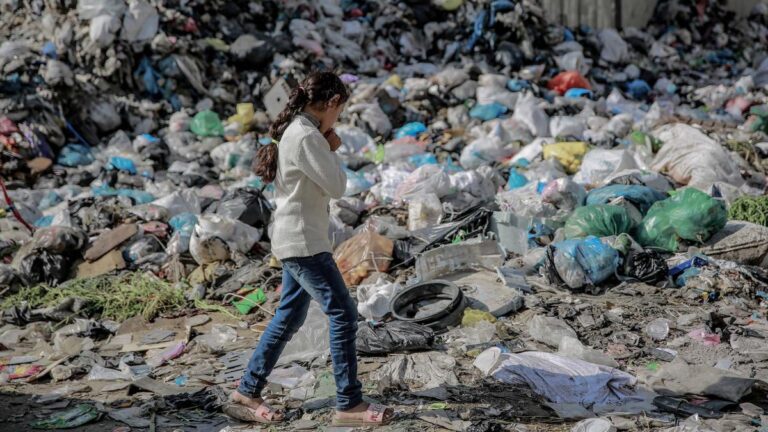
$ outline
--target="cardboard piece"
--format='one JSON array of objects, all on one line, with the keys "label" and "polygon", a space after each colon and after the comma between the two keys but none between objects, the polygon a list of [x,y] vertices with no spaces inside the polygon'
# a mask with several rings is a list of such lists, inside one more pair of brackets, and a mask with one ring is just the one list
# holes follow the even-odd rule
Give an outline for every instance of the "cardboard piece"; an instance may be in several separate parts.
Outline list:
[{"label": "cardboard piece", "polygon": [[113,229],[102,233],[92,244],[85,253],[84,256],[87,261],[94,261],[98,259],[114,249],[137,233],[138,229],[136,224],[125,224]]},{"label": "cardboard piece", "polygon": [[126,264],[120,250],[116,249],[93,262],[85,261],[78,265],[76,271],[76,278],[82,278],[93,277],[105,274],[117,270],[125,268]]}]

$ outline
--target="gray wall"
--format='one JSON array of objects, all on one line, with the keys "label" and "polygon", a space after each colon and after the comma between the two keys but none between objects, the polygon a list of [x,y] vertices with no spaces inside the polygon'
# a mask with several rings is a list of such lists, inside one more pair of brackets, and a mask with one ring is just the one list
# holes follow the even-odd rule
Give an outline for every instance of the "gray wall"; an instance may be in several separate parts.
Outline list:
[{"label": "gray wall", "polygon": [[[584,24],[597,28],[618,26],[625,27],[644,27],[652,15],[656,0],[540,0],[550,19],[572,27]],[[729,0],[728,7],[742,15],[747,15],[754,5],[760,3],[761,0]],[[616,5],[620,6],[621,16],[618,16]]]}]

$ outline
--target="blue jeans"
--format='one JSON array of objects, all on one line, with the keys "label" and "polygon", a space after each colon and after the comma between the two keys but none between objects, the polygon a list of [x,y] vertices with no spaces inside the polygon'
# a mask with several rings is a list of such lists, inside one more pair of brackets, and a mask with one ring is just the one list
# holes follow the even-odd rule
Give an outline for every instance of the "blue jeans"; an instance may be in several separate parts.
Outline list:
[{"label": "blue jeans", "polygon": [[274,367],[286,344],[304,323],[311,299],[317,300],[330,322],[330,345],[334,376],[337,390],[336,407],[342,411],[350,409],[362,402],[362,385],[357,379],[357,362],[355,345],[358,315],[355,304],[330,253],[322,253],[310,257],[292,258],[283,260],[283,284],[280,304],[273,318],[262,335],[249,363],[248,368],[240,382],[238,392],[252,398],[257,398],[267,383],[266,379]]}]

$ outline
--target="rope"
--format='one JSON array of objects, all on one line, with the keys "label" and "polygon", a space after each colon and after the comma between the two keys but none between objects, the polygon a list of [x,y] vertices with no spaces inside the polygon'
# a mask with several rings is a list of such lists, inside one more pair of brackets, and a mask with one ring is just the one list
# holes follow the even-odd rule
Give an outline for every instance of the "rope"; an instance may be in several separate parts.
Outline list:
[{"label": "rope", "polygon": [[34,228],[30,224],[25,221],[14,205],[7,191],[5,184],[0,176],[0,188],[2,191],[3,195],[8,207],[19,222],[23,225],[29,230],[31,234],[34,234]]}]

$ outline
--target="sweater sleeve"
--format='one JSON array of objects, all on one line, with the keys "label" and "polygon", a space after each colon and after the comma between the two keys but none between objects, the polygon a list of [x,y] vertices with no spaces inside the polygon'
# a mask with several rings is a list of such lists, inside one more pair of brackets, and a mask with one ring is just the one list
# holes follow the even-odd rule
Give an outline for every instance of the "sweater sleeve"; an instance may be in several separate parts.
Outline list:
[{"label": "sweater sleeve", "polygon": [[298,153],[296,157],[296,166],[308,177],[325,191],[331,198],[338,199],[342,197],[346,188],[346,175],[342,167],[341,159],[333,152],[330,149],[329,143],[318,133],[313,133],[305,136],[299,146]]}]

